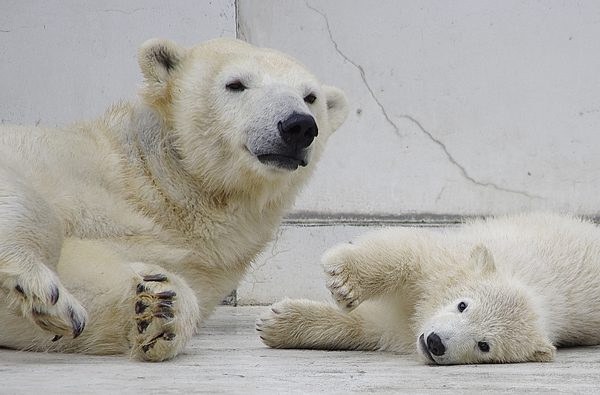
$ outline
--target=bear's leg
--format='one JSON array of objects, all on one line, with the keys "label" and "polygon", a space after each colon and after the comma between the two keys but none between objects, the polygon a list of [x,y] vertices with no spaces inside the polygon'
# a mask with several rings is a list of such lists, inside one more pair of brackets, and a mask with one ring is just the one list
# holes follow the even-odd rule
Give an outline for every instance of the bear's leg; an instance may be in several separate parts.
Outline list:
[{"label": "bear's leg", "polygon": [[[71,342],[74,350],[95,354],[122,353],[130,351],[132,356],[149,361],[162,361],[173,357],[181,351],[195,332],[201,317],[196,294],[182,278],[157,265],[140,262],[128,262],[128,256],[138,256],[136,240],[128,240],[129,245],[115,241],[66,239],[57,271],[65,284],[85,304],[90,316],[90,322],[81,338]],[[70,347],[68,339],[63,346]]]},{"label": "bear's leg", "polygon": [[326,278],[326,286],[331,292],[334,299],[342,310],[351,311],[364,301],[389,295],[396,297],[397,291],[402,290],[402,300],[407,303],[418,299],[420,287],[414,287],[427,275],[426,271],[434,269],[421,264],[427,259],[425,255],[441,245],[437,241],[432,244],[431,239],[439,237],[432,232],[419,229],[393,228],[369,233],[355,244],[344,244],[333,247],[324,254],[322,262]]},{"label": "bear's leg", "polygon": [[0,296],[4,296],[2,309],[16,310],[24,317],[57,338],[61,336],[77,337],[83,331],[87,317],[87,313],[80,303],[70,294],[59,279],[55,271],[61,251],[63,232],[61,223],[50,204],[29,184],[15,172],[0,164]]},{"label": "bear's leg", "polygon": [[379,348],[382,335],[381,331],[372,326],[372,320],[366,319],[358,309],[349,314],[344,314],[335,306],[330,304],[305,300],[291,300],[287,299],[273,305],[270,311],[260,318],[256,328],[265,344],[274,348],[300,348],[338,350],[375,350]]},{"label": "bear's leg", "polygon": [[[196,295],[183,279],[159,266],[139,262],[127,263],[127,252],[122,255],[118,251],[126,251],[128,246],[119,245],[117,240],[112,242],[100,240],[80,240],[67,238],[64,242],[61,256],[57,268],[58,274],[65,287],[83,303],[89,315],[85,330],[75,339],[65,337],[58,339],[49,335],[9,309],[0,310],[0,344],[7,347],[37,351],[76,352],[101,355],[130,353],[132,357],[150,361],[162,361],[173,357],[181,351],[195,332],[201,317]],[[0,293],[0,304],[3,297]]]}]

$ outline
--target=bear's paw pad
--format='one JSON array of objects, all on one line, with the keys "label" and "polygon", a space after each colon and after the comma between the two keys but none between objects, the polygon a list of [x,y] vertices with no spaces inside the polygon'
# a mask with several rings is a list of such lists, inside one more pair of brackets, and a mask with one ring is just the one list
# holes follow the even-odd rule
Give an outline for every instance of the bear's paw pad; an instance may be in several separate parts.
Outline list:
[{"label": "bear's paw pad", "polygon": [[163,274],[153,274],[144,277],[142,281],[138,283],[135,290],[134,314],[133,343],[133,351],[141,360],[160,361],[171,358],[175,352],[177,339],[177,305],[178,301],[177,294],[167,276]]}]

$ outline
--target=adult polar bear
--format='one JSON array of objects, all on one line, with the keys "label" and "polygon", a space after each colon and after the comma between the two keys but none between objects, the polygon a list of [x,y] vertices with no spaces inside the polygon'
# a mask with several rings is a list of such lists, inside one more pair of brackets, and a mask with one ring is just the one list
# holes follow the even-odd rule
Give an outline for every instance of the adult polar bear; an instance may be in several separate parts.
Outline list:
[{"label": "adult polar bear", "polygon": [[272,310],[259,321],[257,328],[267,345],[282,348],[301,348],[387,350],[408,353],[417,350],[426,362],[441,364],[500,362],[548,361],[555,357],[555,346],[588,345],[600,344],[600,230],[592,224],[562,215],[533,213],[472,222],[460,231],[441,232],[411,228],[386,229],[368,234],[356,243],[337,246],[325,253],[323,260],[328,286],[342,310],[330,304],[299,300],[285,300],[273,306]]},{"label": "adult polar bear", "polygon": [[319,85],[315,77],[298,62],[280,53],[230,39],[215,39],[188,50],[166,40],[151,39],[139,50],[139,62],[146,80],[139,103],[123,103],[109,110],[103,118],[57,130],[28,127],[7,127],[0,134],[0,346],[21,349],[109,354],[126,352],[130,348],[140,359],[158,361],[175,356],[224,296],[234,288],[253,259],[265,246],[323,151],[326,140],[346,120],[349,105],[344,93],[335,88]]}]

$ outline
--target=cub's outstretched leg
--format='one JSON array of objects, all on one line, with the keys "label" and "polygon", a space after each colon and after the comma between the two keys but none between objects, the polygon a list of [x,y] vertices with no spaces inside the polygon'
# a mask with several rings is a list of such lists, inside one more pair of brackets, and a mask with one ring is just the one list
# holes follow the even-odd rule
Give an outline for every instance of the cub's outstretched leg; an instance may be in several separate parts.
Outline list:
[{"label": "cub's outstretched leg", "polygon": [[63,336],[76,337],[81,334],[86,324],[87,314],[80,302],[73,297],[58,278],[56,271],[63,240],[63,227],[50,204],[43,199],[38,192],[15,172],[5,167],[0,163],[0,256],[0,296],[4,295],[4,305],[13,311],[18,311],[22,316],[46,331],[57,339]]},{"label": "cub's outstretched leg", "polygon": [[302,300],[286,300],[274,305],[271,311],[262,317],[257,326],[266,345],[277,348],[359,349],[364,350],[381,349],[402,352],[414,352],[416,336],[412,328],[415,306],[422,290],[406,285],[414,282],[416,278],[431,275],[424,272],[423,262],[429,259],[427,250],[443,248],[443,243],[430,242],[441,235],[419,229],[396,228],[370,233],[355,243],[338,245],[325,253],[322,260],[327,285],[340,310],[329,304]]},{"label": "cub's outstretched leg", "polygon": [[274,348],[296,348],[342,350],[378,350],[381,336],[357,310],[349,314],[344,314],[335,306],[331,304],[306,300],[291,300],[287,299],[273,305],[268,313],[261,317],[256,328],[265,344]]}]

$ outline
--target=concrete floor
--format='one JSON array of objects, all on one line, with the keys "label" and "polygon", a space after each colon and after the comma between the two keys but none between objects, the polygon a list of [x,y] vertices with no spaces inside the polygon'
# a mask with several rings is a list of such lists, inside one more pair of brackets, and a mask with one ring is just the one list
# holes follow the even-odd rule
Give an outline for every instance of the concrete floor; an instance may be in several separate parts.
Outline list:
[{"label": "concrete floor", "polygon": [[600,346],[584,348],[560,349],[554,362],[504,365],[430,366],[421,364],[416,357],[382,352],[338,352],[303,350],[272,350],[262,344],[254,329],[255,319],[269,307],[224,307],[219,309],[198,336],[193,339],[185,353],[174,360],[161,363],[144,363],[130,360],[124,356],[99,357],[95,356],[47,354],[0,350],[0,394],[129,394],[340,394],[365,393],[388,394],[519,394],[524,393],[547,394],[600,394]]}]

